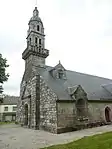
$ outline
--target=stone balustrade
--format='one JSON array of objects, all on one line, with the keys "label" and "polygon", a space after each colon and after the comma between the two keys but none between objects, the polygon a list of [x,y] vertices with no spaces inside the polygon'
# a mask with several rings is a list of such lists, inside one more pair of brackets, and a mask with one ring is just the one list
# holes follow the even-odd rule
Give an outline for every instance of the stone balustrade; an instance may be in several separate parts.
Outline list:
[{"label": "stone balustrade", "polygon": [[29,56],[31,54],[41,56],[45,58],[48,56],[49,56],[49,50],[45,49],[41,47],[33,46],[29,45],[22,54],[22,58],[24,59],[28,58],[26,57]]}]

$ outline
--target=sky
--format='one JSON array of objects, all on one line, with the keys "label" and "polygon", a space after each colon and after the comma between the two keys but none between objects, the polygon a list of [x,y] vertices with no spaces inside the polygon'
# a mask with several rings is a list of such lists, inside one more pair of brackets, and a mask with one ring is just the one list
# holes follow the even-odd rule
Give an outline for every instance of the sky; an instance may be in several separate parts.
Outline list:
[{"label": "sky", "polygon": [[[98,76],[112,79],[112,43],[112,0],[37,0],[37,5],[42,20],[44,24],[46,38],[45,45],[48,50],[50,50],[50,55],[46,60],[46,64],[50,66],[54,66],[58,64],[59,60],[60,60],[65,69],[71,70]],[[32,16],[33,12],[36,2],[36,0],[0,0],[0,53],[2,53],[3,57],[7,58],[8,62],[10,66],[7,71],[10,75],[9,79],[4,85],[4,93],[11,95],[19,96],[20,87],[20,83],[24,72],[24,61],[21,56],[26,47],[26,39],[28,27],[28,21]]]}]

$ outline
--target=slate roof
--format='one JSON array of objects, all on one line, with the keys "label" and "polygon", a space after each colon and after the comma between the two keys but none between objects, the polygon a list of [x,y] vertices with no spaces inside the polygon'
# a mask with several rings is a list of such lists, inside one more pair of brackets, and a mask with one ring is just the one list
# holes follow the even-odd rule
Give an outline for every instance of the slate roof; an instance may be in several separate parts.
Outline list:
[{"label": "slate roof", "polygon": [[[42,68],[38,68],[37,70],[46,82],[49,87],[56,93],[60,101],[61,100],[72,100],[72,99],[68,92],[68,87],[76,86],[81,85],[84,90],[87,94],[88,96],[88,100],[92,100],[107,99],[112,99],[112,80],[100,77],[90,75],[77,72],[73,71],[66,70],[66,80],[53,78],[51,74],[50,75],[50,70],[54,69],[52,68],[54,67],[46,66],[46,69]],[[106,90],[103,86],[104,84],[109,86],[108,87]]]},{"label": "slate roof", "polygon": [[[88,100],[97,100],[101,99],[112,100],[112,80],[110,79],[100,77],[87,74],[77,72],[68,70],[65,70],[66,74],[66,79],[58,79],[54,78],[51,74],[51,70],[58,67],[45,66],[47,67],[43,68],[37,67],[37,73],[39,73],[43,78],[46,82],[49,87],[56,93],[60,101],[61,100],[73,100],[70,95],[68,89],[69,87],[73,87],[76,86],[81,85],[84,90],[87,94],[88,98]],[[33,75],[33,76],[37,74],[33,74],[32,73],[32,69],[33,68],[31,68],[24,73],[22,81],[28,81],[31,77]]]},{"label": "slate roof", "polygon": [[108,84],[102,85],[103,88],[112,94],[112,83]]},{"label": "slate roof", "polygon": [[3,102],[2,105],[17,105],[19,98],[20,97],[12,96],[6,96],[3,98]]}]

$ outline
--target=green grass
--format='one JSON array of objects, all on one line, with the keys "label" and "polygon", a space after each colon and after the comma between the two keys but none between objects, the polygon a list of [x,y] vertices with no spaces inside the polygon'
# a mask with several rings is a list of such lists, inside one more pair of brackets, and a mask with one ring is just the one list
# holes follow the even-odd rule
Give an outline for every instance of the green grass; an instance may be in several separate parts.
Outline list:
[{"label": "green grass", "polygon": [[49,147],[43,148],[44,149],[112,149],[112,132],[107,132],[109,133],[99,134],[101,135],[96,135],[88,137],[85,137],[81,139],[67,144],[57,145]]},{"label": "green grass", "polygon": [[15,123],[13,122],[0,122],[0,125],[11,124]]}]

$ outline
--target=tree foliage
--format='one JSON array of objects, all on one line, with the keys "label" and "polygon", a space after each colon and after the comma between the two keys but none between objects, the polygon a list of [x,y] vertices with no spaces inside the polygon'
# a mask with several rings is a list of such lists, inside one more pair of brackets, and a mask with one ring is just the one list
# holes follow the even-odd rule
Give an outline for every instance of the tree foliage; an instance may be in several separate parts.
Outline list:
[{"label": "tree foliage", "polygon": [[4,92],[3,91],[3,89],[2,84],[6,81],[8,80],[9,74],[6,73],[6,68],[10,66],[7,64],[7,62],[6,58],[4,58],[3,59],[2,54],[0,54],[0,93]]}]

